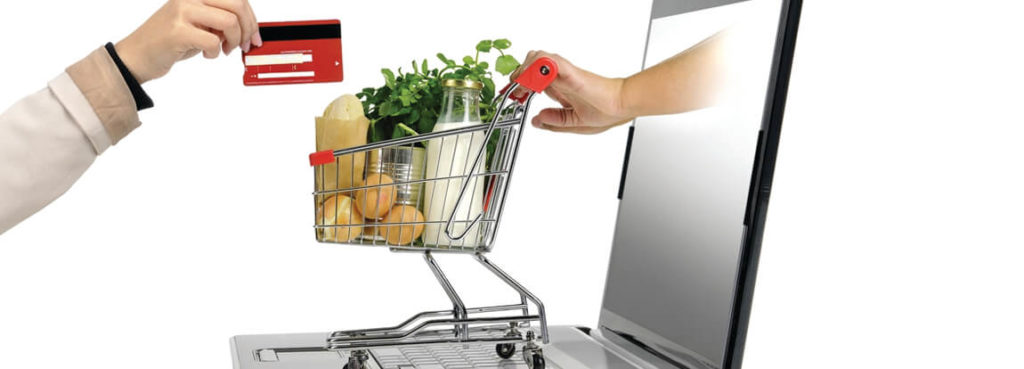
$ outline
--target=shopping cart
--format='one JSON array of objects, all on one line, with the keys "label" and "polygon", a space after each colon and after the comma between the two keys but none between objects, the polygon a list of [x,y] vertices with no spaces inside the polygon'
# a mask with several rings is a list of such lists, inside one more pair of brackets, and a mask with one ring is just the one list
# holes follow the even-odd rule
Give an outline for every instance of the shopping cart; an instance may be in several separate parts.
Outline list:
[{"label": "shopping cart", "polygon": [[[400,138],[349,148],[310,154],[310,162],[314,169],[315,235],[319,242],[385,247],[398,252],[421,252],[427,264],[454,306],[451,310],[422,312],[393,327],[332,332],[327,339],[326,349],[348,353],[347,369],[364,369],[372,348],[424,345],[478,344],[495,345],[496,354],[504,359],[512,358],[520,344],[524,360],[533,369],[544,369],[545,360],[538,342],[548,343],[548,328],[543,302],[484,256],[492,248],[505,204],[527,115],[533,96],[547,87],[557,75],[557,66],[551,59],[541,58],[530,65],[495,98],[497,109],[489,124],[475,124],[455,129]],[[507,305],[466,307],[433,256],[437,252],[471,254],[482,265],[519,294],[519,302]]]}]

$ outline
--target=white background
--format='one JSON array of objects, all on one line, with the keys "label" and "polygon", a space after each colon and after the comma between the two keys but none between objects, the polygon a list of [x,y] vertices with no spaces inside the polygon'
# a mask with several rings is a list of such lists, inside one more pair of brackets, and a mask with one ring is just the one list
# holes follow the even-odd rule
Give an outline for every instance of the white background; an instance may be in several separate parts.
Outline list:
[{"label": "white background", "polygon": [[[640,69],[649,5],[641,2],[525,1],[508,4],[474,2],[258,1],[253,4],[262,21],[340,17],[343,23],[346,81],[340,84],[245,88],[238,54],[217,61],[190,60],[146,87],[158,106],[142,114],[144,125],[102,157],[66,196],[0,237],[0,343],[3,368],[101,367],[106,368],[229,368],[228,337],[237,334],[320,331],[391,324],[419,310],[445,308],[447,301],[418,257],[376,249],[320,245],[312,239],[311,177],[306,156],[313,148],[313,118],[337,95],[380,83],[379,68],[400,66],[443,50],[451,58],[470,52],[478,39],[509,37],[518,56],[533,48],[553,51],[596,73],[622,77]],[[1024,84],[1023,11],[1009,2],[813,1],[805,4],[744,364],[749,368],[978,367],[1020,367],[1023,321],[1021,230]],[[617,201],[615,197],[626,132],[620,128],[592,137],[558,135],[531,129],[527,132],[506,216],[492,258],[546,301],[554,324],[596,324]],[[66,66],[106,41],[122,38],[160,5],[160,1],[24,2],[0,6],[3,75],[0,106],[40,88]],[[441,259],[471,304],[502,302],[509,296],[465,257],[452,256]]]}]

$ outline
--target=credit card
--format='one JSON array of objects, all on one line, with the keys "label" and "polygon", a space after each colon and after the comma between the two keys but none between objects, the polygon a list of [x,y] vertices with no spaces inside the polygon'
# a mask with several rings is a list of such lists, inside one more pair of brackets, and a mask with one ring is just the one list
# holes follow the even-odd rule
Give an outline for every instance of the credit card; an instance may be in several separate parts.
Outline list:
[{"label": "credit card", "polygon": [[264,44],[260,47],[254,47],[242,55],[245,71],[243,82],[246,86],[265,85],[334,82],[341,82],[343,78],[341,27],[339,20],[315,20],[309,21],[272,22],[259,23],[260,35]]}]

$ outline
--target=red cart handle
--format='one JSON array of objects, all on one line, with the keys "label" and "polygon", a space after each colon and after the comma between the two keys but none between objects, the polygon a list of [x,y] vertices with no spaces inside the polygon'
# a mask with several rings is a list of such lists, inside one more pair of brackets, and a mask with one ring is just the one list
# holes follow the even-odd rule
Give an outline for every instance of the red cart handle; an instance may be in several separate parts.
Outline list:
[{"label": "red cart handle", "polygon": [[[533,91],[535,93],[540,93],[552,83],[557,76],[558,72],[557,64],[551,59],[546,57],[541,57],[523,71],[520,76],[516,78],[514,82]],[[528,94],[524,94],[517,97],[512,93],[509,98],[520,103],[525,103]],[[497,93],[503,96],[512,83],[508,84]]]},{"label": "red cart handle", "polygon": [[546,89],[554,80],[558,73],[558,66],[552,59],[542,56],[525,69],[524,69],[515,82],[537,93],[539,93]]}]

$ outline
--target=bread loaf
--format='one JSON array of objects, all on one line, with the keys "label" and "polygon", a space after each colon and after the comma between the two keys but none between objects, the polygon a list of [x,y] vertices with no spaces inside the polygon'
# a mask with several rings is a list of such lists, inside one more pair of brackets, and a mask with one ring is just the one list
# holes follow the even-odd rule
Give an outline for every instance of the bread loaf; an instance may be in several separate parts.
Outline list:
[{"label": "bread loaf", "polygon": [[[358,98],[353,95],[343,95],[332,102],[325,110],[323,116],[316,118],[316,151],[335,150],[365,145],[369,121],[363,113],[362,105]],[[317,175],[317,190],[324,191],[345,189],[353,187],[362,180],[365,163],[365,153],[361,152],[337,157],[334,163],[324,165],[322,175]]]}]

